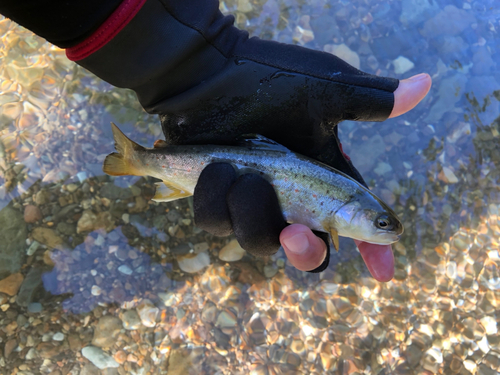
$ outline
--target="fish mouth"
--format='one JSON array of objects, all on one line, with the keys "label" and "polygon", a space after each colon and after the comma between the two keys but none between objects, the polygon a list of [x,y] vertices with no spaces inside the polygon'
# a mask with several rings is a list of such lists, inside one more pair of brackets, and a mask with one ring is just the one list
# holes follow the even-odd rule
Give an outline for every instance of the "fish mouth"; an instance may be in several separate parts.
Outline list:
[{"label": "fish mouth", "polygon": [[401,234],[389,233],[385,232],[378,236],[379,241],[368,240],[364,240],[364,242],[366,242],[379,245],[386,245],[398,242],[401,238]]}]

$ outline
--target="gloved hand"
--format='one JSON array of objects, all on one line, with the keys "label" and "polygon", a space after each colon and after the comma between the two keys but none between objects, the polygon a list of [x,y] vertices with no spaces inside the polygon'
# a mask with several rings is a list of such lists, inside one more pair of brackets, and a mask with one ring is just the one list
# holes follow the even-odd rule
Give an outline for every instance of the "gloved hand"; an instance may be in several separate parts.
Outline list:
[{"label": "gloved hand", "polygon": [[[1,12],[60,46],[67,48],[67,56],[113,85],[133,89],[147,112],[159,114],[167,142],[178,144],[217,143],[232,143],[237,136],[247,133],[260,133],[297,152],[322,161],[364,183],[362,178],[342,151],[337,136],[337,124],[343,119],[355,120],[380,121],[402,110],[394,106],[394,92],[398,86],[398,80],[376,77],[363,73],[330,54],[248,37],[247,33],[233,27],[233,18],[224,16],[218,11],[218,0],[123,0],[109,0],[105,9],[110,14],[103,24],[103,12],[92,12],[97,3],[78,3],[78,10],[68,11],[73,5],[62,1],[26,3],[19,7],[14,0],[7,0],[0,8]],[[317,266],[325,259],[325,244],[303,228],[291,225],[283,230],[281,241],[294,237],[290,243],[312,245],[311,249],[290,261],[300,269],[314,269],[309,260]],[[402,97],[404,112],[414,106],[424,96],[430,85],[427,78],[427,89],[422,84],[417,97]],[[45,13],[52,19],[61,19],[65,23],[49,22],[43,17],[31,17],[40,7],[46,11],[52,4],[59,4]],[[232,220],[235,233],[246,227],[244,219]],[[284,246],[289,258],[293,257],[289,251],[294,246]],[[62,6],[71,15],[58,14]],[[271,215],[266,211],[258,216],[264,219]],[[78,14],[82,14],[87,19],[78,21]],[[66,34],[57,33],[58,27]],[[202,214],[197,213],[197,223]]]}]

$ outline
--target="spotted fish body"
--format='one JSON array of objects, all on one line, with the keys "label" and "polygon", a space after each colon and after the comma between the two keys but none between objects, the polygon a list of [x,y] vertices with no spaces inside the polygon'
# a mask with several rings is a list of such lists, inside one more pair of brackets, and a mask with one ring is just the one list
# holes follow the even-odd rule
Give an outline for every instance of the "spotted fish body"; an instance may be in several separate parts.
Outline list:
[{"label": "spotted fish body", "polygon": [[[117,153],[109,154],[104,163],[103,170],[110,175],[148,175],[162,180],[165,184],[157,183],[157,193],[153,199],[160,201],[174,200],[192,195],[201,172],[209,163],[220,162],[230,163],[242,173],[258,173],[274,186],[286,222],[303,224],[312,229],[332,234],[335,246],[336,234],[378,244],[388,244],[398,240],[403,228],[395,213],[383,202],[367,189],[348,176],[324,164],[293,152],[263,137],[247,141],[245,146],[199,145],[163,145],[151,149],[145,148],[131,141],[113,124],[113,130]],[[382,220],[387,225],[380,225]]]}]

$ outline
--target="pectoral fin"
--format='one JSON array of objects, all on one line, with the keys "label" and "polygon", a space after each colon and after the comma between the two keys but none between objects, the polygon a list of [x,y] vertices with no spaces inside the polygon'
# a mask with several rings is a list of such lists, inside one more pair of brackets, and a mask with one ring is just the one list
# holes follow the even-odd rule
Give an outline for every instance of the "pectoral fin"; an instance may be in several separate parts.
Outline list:
[{"label": "pectoral fin", "polygon": [[168,181],[161,182],[155,183],[156,187],[156,191],[155,196],[151,199],[158,202],[167,202],[187,197],[192,195],[192,194],[184,190],[180,187],[175,185]]},{"label": "pectoral fin", "polygon": [[330,228],[330,230],[329,230],[332,240],[334,246],[336,251],[338,252],[339,250],[339,238],[337,230],[334,229],[336,228]]}]

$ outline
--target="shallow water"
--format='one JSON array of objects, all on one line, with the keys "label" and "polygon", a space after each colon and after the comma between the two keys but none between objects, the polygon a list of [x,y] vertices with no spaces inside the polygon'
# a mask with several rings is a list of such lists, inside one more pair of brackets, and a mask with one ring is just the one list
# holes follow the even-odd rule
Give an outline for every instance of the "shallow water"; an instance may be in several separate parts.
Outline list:
[{"label": "shallow water", "polygon": [[113,88],[67,60],[61,51],[6,19],[0,21],[0,332],[0,374],[245,374],[496,374],[500,369],[500,345],[496,313],[500,300],[500,66],[500,4],[495,1],[347,1],[241,0],[221,2],[221,9],[236,16],[237,25],[256,36],[332,52],[368,73],[401,78],[427,71],[434,78],[430,94],[409,114],[381,123],[342,122],[340,129],[342,144],[373,190],[395,209],[405,224],[405,235],[394,247],[397,275],[390,283],[379,283],[370,276],[351,240],[343,240],[327,271],[319,275],[300,272],[288,264],[282,250],[270,258],[255,258],[243,252],[228,238],[215,238],[194,227],[190,199],[160,205],[150,201],[155,186],[151,179],[104,176],[101,170],[103,158],[114,149],[109,122],[114,121],[134,140],[147,146],[162,135],[157,119],[144,113],[130,91]]}]

